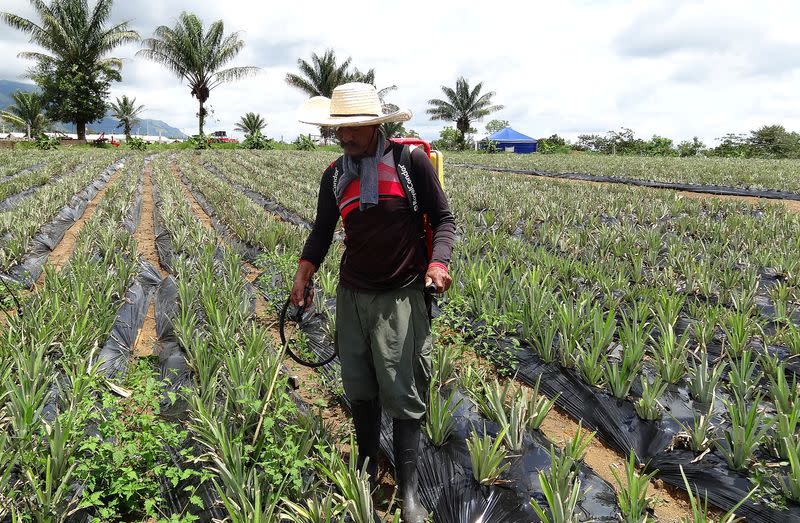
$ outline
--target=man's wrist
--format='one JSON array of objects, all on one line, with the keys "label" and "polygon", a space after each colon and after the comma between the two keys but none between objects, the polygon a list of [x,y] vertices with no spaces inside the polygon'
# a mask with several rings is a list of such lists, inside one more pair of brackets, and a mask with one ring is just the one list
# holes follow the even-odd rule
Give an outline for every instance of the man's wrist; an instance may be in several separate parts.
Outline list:
[{"label": "man's wrist", "polygon": [[449,272],[448,266],[445,264],[441,262],[430,262],[428,266],[428,270],[429,269],[436,267],[443,269],[445,272]]}]

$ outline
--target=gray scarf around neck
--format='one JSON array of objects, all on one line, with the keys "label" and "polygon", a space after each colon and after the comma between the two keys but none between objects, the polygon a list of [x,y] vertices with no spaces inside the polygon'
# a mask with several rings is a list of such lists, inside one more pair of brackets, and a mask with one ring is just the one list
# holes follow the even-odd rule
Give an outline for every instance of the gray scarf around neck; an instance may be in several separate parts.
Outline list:
[{"label": "gray scarf around neck", "polygon": [[360,187],[360,210],[363,211],[378,204],[379,199],[378,186],[378,164],[384,153],[386,139],[382,131],[378,131],[378,142],[375,154],[359,159],[347,155],[343,155],[343,171],[335,189],[337,200],[340,200],[347,186],[355,179],[359,179]]}]

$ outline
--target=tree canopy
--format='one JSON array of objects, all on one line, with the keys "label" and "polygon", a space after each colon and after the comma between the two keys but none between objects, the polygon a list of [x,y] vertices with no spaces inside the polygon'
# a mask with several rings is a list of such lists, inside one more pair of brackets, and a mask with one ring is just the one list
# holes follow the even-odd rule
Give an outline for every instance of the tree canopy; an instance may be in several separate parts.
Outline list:
[{"label": "tree canopy", "polygon": [[39,0],[29,0],[40,21],[38,22],[7,12],[0,13],[0,20],[14,28],[30,35],[30,42],[43,48],[44,52],[32,51],[22,52],[18,56],[35,61],[35,65],[29,72],[29,76],[39,84],[46,107],[47,116],[53,120],[76,123],[78,138],[85,138],[86,124],[104,117],[108,106],[105,101],[110,84],[121,79],[122,61],[118,58],[106,56],[116,47],[139,40],[139,34],[128,27],[128,22],[109,24],[113,0],[98,0],[91,10],[86,0],[53,0],[49,4]]},{"label": "tree canopy", "polygon": [[182,12],[173,28],[161,25],[155,29],[152,37],[143,40],[143,48],[136,54],[161,64],[180,78],[187,82],[192,96],[198,99],[198,126],[200,135],[204,134],[204,124],[207,113],[204,104],[209,99],[211,90],[226,82],[237,80],[253,74],[260,68],[249,66],[226,67],[239,53],[245,45],[238,32],[225,35],[223,21],[219,20],[212,23],[205,32],[202,20],[192,13]]},{"label": "tree canopy", "polygon": [[46,130],[50,123],[43,113],[44,109],[44,101],[42,95],[36,92],[15,91],[11,96],[15,103],[8,107],[4,111],[0,112],[0,117],[12,125],[26,131],[26,136],[29,138],[37,136]]},{"label": "tree canopy", "polygon": [[456,128],[460,133],[463,141],[466,134],[472,131],[471,124],[496,111],[501,110],[504,106],[492,104],[492,97],[496,94],[492,91],[481,94],[483,83],[479,82],[474,87],[470,87],[469,82],[463,77],[458,77],[455,88],[440,86],[447,100],[437,99],[432,99],[427,102],[432,106],[427,111],[432,120],[441,120],[455,122]]},{"label": "tree canopy", "polygon": [[145,107],[142,105],[136,106],[136,98],[131,99],[127,95],[123,95],[122,98],[116,98],[115,102],[111,103],[111,112],[113,117],[119,121],[117,128],[122,128],[127,141],[131,136],[131,129],[139,120],[138,116]]},{"label": "tree canopy", "polygon": [[259,114],[252,112],[248,112],[242,116],[238,122],[236,123],[235,130],[242,132],[247,136],[257,133],[260,133],[263,128],[267,125],[265,119]]}]

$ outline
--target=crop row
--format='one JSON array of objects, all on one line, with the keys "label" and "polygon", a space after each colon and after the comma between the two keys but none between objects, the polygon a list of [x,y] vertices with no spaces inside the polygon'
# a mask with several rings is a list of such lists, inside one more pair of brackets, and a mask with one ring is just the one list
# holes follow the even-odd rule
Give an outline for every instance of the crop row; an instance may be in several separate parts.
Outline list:
[{"label": "crop row", "polygon": [[24,152],[9,150],[0,151],[0,177],[10,176],[44,162],[49,162],[53,160],[53,153],[42,151],[24,151]]},{"label": "crop row", "polygon": [[685,158],[597,155],[592,154],[546,155],[486,154],[470,152],[450,152],[445,155],[447,164],[476,164],[497,167],[531,170],[538,170],[557,173],[578,173],[631,179],[706,185],[719,185],[760,190],[777,190],[798,193],[800,189],[800,162],[793,160],[740,159],[734,158]]},{"label": "crop row", "polygon": [[104,168],[119,158],[118,154],[99,152],[93,154],[73,172],[68,174],[52,184],[46,185],[10,210],[0,213],[0,270],[6,270],[20,261],[28,246],[29,240],[41,227],[52,219],[61,208],[68,204],[75,194],[94,181],[98,179]]},{"label": "crop row", "polygon": [[[166,163],[157,158],[154,178],[160,197],[159,216],[168,232],[174,249],[173,273],[177,283],[178,306],[172,320],[176,336],[191,370],[190,383],[180,391],[187,403],[188,429],[201,454],[197,459],[211,474],[204,480],[211,484],[219,506],[215,509],[235,522],[286,520],[300,522],[308,521],[309,512],[338,521],[346,514],[354,521],[372,523],[371,504],[366,477],[353,467],[348,467],[330,445],[319,417],[297,405],[296,399],[288,393],[287,377],[282,372],[281,353],[273,344],[271,334],[253,320],[249,290],[242,272],[241,258],[215,233],[209,231],[198,222],[182,193],[179,179],[168,172]],[[239,199],[202,172],[191,172],[197,166],[181,162],[181,170],[196,188],[209,198],[208,203],[219,216],[230,218],[234,227],[240,215],[236,209]],[[267,252],[274,252],[279,244],[267,245]]]},{"label": "crop row", "polygon": [[79,157],[73,155],[60,158],[51,159],[44,165],[20,174],[4,181],[0,181],[0,201],[4,200],[10,196],[18,193],[44,184],[53,178],[64,174],[75,168],[78,165]]},{"label": "crop row", "polygon": [[[134,241],[130,233],[119,226],[121,217],[127,213],[138,186],[141,163],[133,161],[126,167],[131,176],[118,178],[94,215],[80,231],[75,251],[68,265],[60,273],[49,269],[43,286],[27,304],[22,314],[9,319],[3,331],[0,353],[3,371],[0,416],[0,519],[10,515],[17,521],[62,521],[81,506],[98,485],[95,481],[107,456],[99,456],[94,428],[103,425],[107,414],[98,404],[107,394],[103,379],[97,372],[96,347],[107,338],[126,291],[137,272]],[[87,486],[80,495],[74,488],[79,485]]]},{"label": "crop row", "polygon": [[[692,383],[695,392],[713,398],[714,425],[702,426],[695,438],[725,457],[732,469],[746,469],[757,457],[769,469],[770,456],[787,458],[791,440],[796,450],[795,402],[790,381],[784,385],[785,366],[775,354],[770,359],[764,346],[752,353],[750,344],[765,340],[764,329],[773,327],[770,339],[797,351],[797,328],[793,316],[797,298],[797,266],[790,253],[796,250],[796,218],[772,206],[761,208],[677,199],[674,195],[624,188],[600,192],[588,187],[555,183],[542,183],[526,178],[449,170],[448,191],[462,234],[452,266],[457,285],[450,294],[448,308],[461,322],[479,320],[486,334],[510,334],[548,361],[559,361],[599,390],[604,388],[636,405],[642,418],[661,417],[660,401],[667,382]],[[748,414],[767,404],[767,420],[754,428],[745,426]],[[704,264],[716,273],[710,285],[695,284],[693,279]],[[781,492],[792,500],[791,486],[799,471],[789,468]],[[765,489],[781,484],[779,472],[760,482]],[[513,362],[503,355],[496,357],[501,368],[513,372]],[[708,405],[696,401],[696,416],[707,414]],[[725,392],[712,384],[725,374]],[[773,298],[769,308],[757,308],[766,296]],[[641,383],[638,378],[643,368],[651,379]],[[777,412],[775,400],[792,409]],[[715,353],[706,353],[713,340]],[[334,288],[336,279],[322,284]],[[758,311],[771,312],[767,319]],[[302,165],[295,172],[308,172]]]}]

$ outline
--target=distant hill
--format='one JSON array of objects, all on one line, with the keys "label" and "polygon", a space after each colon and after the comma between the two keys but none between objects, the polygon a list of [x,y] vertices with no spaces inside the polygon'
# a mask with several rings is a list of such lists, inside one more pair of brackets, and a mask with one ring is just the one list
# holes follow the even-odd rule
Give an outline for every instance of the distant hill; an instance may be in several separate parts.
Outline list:
[{"label": "distant hill", "polygon": [[[153,136],[158,135],[160,130],[162,136],[170,138],[186,138],[187,136],[178,129],[160,120],[148,119],[142,119],[134,127],[134,133],[139,134],[139,129],[141,129],[141,133]],[[0,80],[0,109],[4,109],[8,106],[13,104],[12,93],[18,90],[27,91],[39,90],[35,84],[18,82],[6,80]],[[88,128],[91,132],[96,133],[104,132],[114,134],[120,134],[121,130],[116,127],[118,122],[109,116],[105,116],[102,120],[88,124]],[[59,130],[63,132],[75,132],[74,124],[61,123],[54,126]]]}]

